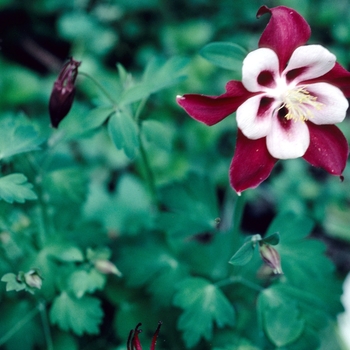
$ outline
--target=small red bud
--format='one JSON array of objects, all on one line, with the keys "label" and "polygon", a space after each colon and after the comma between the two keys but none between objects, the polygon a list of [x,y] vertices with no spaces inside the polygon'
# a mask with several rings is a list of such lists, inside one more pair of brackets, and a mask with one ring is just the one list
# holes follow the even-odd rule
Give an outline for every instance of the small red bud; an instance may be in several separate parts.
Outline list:
[{"label": "small red bud", "polygon": [[70,61],[65,64],[62,69],[57,79],[54,84],[51,94],[49,104],[49,109],[51,124],[53,127],[57,128],[59,124],[68,113],[70,110],[73,103],[75,92],[75,82],[78,72],[78,68],[82,62],[77,61],[70,57]]},{"label": "small red bud", "polygon": [[104,274],[114,274],[118,276],[122,276],[122,275],[118,268],[111,262],[107,260],[101,259],[97,259],[99,260],[95,260],[94,265],[96,269],[100,272]]},{"label": "small red bud", "polygon": [[259,243],[259,251],[261,256],[263,260],[268,266],[272,268],[274,273],[277,274],[283,274],[282,268],[281,265],[279,253],[270,245],[265,243]]}]

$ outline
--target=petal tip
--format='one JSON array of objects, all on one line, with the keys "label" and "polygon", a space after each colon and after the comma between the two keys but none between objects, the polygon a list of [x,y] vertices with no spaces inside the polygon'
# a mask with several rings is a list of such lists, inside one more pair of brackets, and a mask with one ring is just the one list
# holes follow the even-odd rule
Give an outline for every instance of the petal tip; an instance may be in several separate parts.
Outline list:
[{"label": "petal tip", "polygon": [[257,18],[259,18],[263,15],[267,13],[269,13],[272,11],[265,5],[264,5],[260,7],[256,15]]}]

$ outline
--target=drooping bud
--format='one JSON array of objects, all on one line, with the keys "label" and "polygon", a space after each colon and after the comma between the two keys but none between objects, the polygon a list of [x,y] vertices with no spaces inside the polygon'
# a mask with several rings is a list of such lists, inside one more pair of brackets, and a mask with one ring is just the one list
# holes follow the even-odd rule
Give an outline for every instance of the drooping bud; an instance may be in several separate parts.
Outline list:
[{"label": "drooping bud", "polygon": [[62,119],[67,115],[70,110],[73,103],[75,92],[75,82],[78,72],[78,68],[82,62],[77,61],[72,58],[64,65],[57,79],[54,84],[51,94],[49,104],[49,109],[51,124],[53,127],[57,128]]},{"label": "drooping bud", "polygon": [[266,264],[274,270],[272,271],[276,274],[283,274],[283,272],[281,266],[280,256],[278,252],[269,244],[267,244],[261,241],[260,243],[259,241],[259,250],[261,257]]},{"label": "drooping bud", "polygon": [[32,288],[41,289],[42,284],[42,280],[43,280],[39,273],[40,272],[36,269],[31,269],[29,272],[25,273],[24,278],[25,283],[30,287]]},{"label": "drooping bud", "polygon": [[114,274],[118,276],[122,276],[122,274],[119,270],[113,263],[108,260],[100,259],[94,261],[94,267],[100,272],[104,274]]}]

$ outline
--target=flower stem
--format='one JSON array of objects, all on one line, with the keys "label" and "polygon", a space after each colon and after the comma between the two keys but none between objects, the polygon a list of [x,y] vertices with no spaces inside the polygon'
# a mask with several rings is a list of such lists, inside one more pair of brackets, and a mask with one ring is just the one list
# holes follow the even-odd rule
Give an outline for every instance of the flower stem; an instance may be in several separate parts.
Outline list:
[{"label": "flower stem", "polygon": [[147,185],[148,183],[149,190],[153,200],[153,204],[157,207],[159,206],[158,197],[155,182],[154,175],[151,168],[147,154],[141,136],[141,134],[139,134],[139,138],[140,152],[141,157],[145,174]]},{"label": "flower stem", "polygon": [[234,248],[238,248],[240,243],[239,239],[240,227],[242,220],[244,210],[245,202],[245,198],[244,194],[241,195],[236,197],[236,199],[233,216],[233,224],[232,222],[233,228],[233,234],[232,245]]},{"label": "flower stem", "polygon": [[43,301],[39,303],[38,308],[40,312],[43,328],[45,338],[48,350],[52,350],[54,349],[53,344],[50,328],[46,310],[46,305]]},{"label": "flower stem", "polygon": [[30,321],[38,314],[39,310],[39,308],[37,307],[35,308],[16,323],[4,336],[0,338],[0,346],[4,345],[8,340],[24,326]]},{"label": "flower stem", "polygon": [[79,75],[82,75],[90,79],[103,93],[114,106],[116,106],[116,103],[112,96],[109,93],[97,80],[87,73],[79,71]]}]

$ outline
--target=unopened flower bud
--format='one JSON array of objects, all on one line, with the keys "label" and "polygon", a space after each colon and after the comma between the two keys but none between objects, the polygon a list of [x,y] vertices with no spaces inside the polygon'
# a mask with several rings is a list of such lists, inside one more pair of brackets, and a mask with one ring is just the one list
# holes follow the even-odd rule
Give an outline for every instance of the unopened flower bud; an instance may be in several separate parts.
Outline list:
[{"label": "unopened flower bud", "polygon": [[118,269],[113,263],[107,260],[99,259],[94,261],[94,265],[96,269],[100,272],[104,274],[114,274],[118,276],[122,276],[121,272]]},{"label": "unopened flower bud", "polygon": [[62,119],[67,115],[70,110],[73,103],[75,92],[75,82],[78,72],[78,68],[82,62],[75,61],[72,57],[70,61],[65,64],[60,73],[57,79],[54,84],[51,94],[49,104],[49,111],[50,115],[51,123],[53,127],[57,128]]},{"label": "unopened flower bud", "polygon": [[274,273],[277,274],[283,274],[283,272],[281,266],[280,258],[279,254],[271,245],[264,243],[260,243],[259,246],[259,251],[261,256],[263,260],[268,266],[272,268]]},{"label": "unopened flower bud", "polygon": [[38,289],[41,289],[42,283],[42,278],[39,274],[37,269],[32,269],[24,275],[24,279],[26,284],[30,287]]}]

